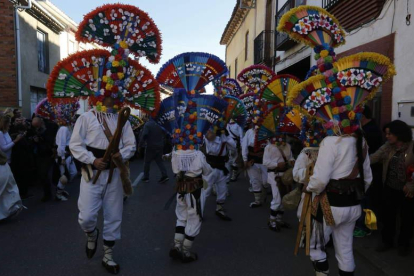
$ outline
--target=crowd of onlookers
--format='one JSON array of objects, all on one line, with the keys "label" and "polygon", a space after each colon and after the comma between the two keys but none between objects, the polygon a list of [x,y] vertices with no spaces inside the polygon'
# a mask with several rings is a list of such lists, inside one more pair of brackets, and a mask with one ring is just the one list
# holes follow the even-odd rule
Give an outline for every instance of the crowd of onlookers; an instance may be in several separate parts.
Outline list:
[{"label": "crowd of onlookers", "polygon": [[15,109],[11,112],[7,110],[0,114],[0,149],[7,157],[7,162],[11,169],[19,189],[20,195],[23,200],[33,196],[29,191],[29,186],[38,183],[42,185],[44,190],[42,201],[47,201],[52,199],[52,191],[53,175],[51,169],[54,163],[56,156],[55,138],[59,127],[56,123],[39,117],[34,116],[30,119],[23,118],[19,109]]}]

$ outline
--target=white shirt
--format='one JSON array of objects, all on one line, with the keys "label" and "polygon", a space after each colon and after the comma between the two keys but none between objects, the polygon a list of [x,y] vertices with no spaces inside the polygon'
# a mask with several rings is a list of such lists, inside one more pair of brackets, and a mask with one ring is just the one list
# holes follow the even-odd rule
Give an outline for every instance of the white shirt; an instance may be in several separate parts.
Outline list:
[{"label": "white shirt", "polygon": [[220,152],[223,143],[225,143],[224,149],[223,150],[220,156],[226,156],[229,150],[235,150],[236,148],[236,144],[234,140],[229,136],[221,135],[220,137],[218,136],[213,140],[215,141],[209,141],[209,140],[205,138],[204,141],[206,145],[206,153],[210,155],[218,156]]},{"label": "white shirt", "polygon": [[64,159],[65,159],[66,150],[66,146],[70,146],[69,145],[72,133],[72,131],[66,126],[61,126],[58,131],[56,135],[56,139],[57,151],[58,156]]},{"label": "white shirt", "polygon": [[[313,162],[311,158],[306,154],[305,150],[302,150],[295,162],[295,164],[293,170],[293,178],[296,182],[304,184],[307,179],[307,170],[309,167]],[[320,149],[318,148],[314,149],[311,150],[317,151]]]},{"label": "white shirt", "polygon": [[7,162],[9,163],[11,162],[11,158],[12,148],[15,144],[12,140],[8,132],[4,133],[5,132],[0,131],[0,149],[7,157]]},{"label": "white shirt", "polygon": [[242,150],[242,156],[244,161],[247,162],[248,160],[248,147],[254,147],[255,139],[255,130],[253,129],[249,129],[245,134],[242,140],[241,146]]},{"label": "white shirt", "polygon": [[289,161],[293,160],[293,158],[290,145],[286,143],[284,146],[279,147],[274,144],[269,143],[265,148],[263,158],[263,165],[267,168],[272,170],[276,168],[277,167],[279,163],[281,163],[285,162],[285,160],[282,155],[281,150],[285,154],[286,160]]},{"label": "white shirt", "polygon": [[[103,128],[97,118],[97,116],[105,116],[109,128],[112,134],[114,134],[116,129],[118,114],[111,114],[96,112],[96,116],[92,111],[88,111],[80,116],[76,122],[71,139],[69,144],[71,152],[76,159],[85,164],[92,164],[96,158],[92,153],[86,149],[86,145],[94,148],[106,150],[109,144],[108,140],[104,133]],[[119,149],[124,161],[130,159],[133,155],[136,149],[136,141],[129,121],[127,121],[122,131],[121,142],[120,140]]]},{"label": "white shirt", "polygon": [[[316,194],[319,194],[324,191],[329,181],[332,179],[336,180],[348,177],[351,173],[357,161],[356,138],[354,137],[339,137],[334,136],[330,137],[327,137],[321,142],[317,161],[315,165],[314,172],[310,179],[307,190]],[[363,165],[366,190],[372,181],[372,172],[371,172],[369,156],[367,155]]]},{"label": "white shirt", "polygon": [[190,162],[189,168],[186,171],[185,175],[189,177],[197,177],[201,175],[208,176],[212,171],[212,167],[208,164],[204,155],[201,151],[195,150],[177,150],[173,151],[171,160],[172,164],[172,169],[174,174],[178,174],[181,170],[180,169],[180,163],[184,159]]},{"label": "white shirt", "polygon": [[236,123],[229,123],[226,128],[230,135],[234,140],[242,139],[243,137],[243,129]]}]

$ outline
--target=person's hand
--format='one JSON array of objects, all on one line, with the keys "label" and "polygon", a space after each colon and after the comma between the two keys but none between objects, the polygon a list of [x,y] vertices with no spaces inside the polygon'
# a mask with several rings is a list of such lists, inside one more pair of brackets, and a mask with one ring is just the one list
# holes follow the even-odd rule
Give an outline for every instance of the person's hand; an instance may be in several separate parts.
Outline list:
[{"label": "person's hand", "polygon": [[16,143],[20,141],[24,136],[24,134],[18,134],[14,141],[12,142]]},{"label": "person's hand", "polygon": [[407,185],[404,185],[403,187],[403,191],[406,197],[411,198],[413,198],[414,196],[414,192],[411,192]]},{"label": "person's hand", "polygon": [[286,163],[284,162],[280,162],[279,164],[278,162],[277,169],[282,170],[286,167]]},{"label": "person's hand", "polygon": [[303,184],[302,191],[304,193],[311,194],[311,192],[307,191],[307,187],[308,185],[307,184]]},{"label": "person's hand", "polygon": [[104,162],[103,158],[96,158],[93,163],[94,167],[95,167],[99,170],[105,170],[106,166],[107,168],[108,163]]}]

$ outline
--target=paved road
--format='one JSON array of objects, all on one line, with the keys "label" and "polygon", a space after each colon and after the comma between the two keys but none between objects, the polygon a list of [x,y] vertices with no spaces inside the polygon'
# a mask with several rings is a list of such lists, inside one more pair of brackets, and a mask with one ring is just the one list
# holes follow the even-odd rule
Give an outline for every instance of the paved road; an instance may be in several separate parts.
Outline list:
[{"label": "paved road", "polygon": [[[169,209],[165,210],[166,203],[173,193],[173,179],[165,184],[158,184],[159,172],[153,163],[150,183],[139,183],[134,194],[125,204],[123,221],[122,238],[115,249],[116,259],[121,265],[121,275],[252,275],[284,275],[295,276],[314,275],[309,259],[302,252],[298,257],[293,256],[293,247],[296,231],[292,229],[276,233],[270,231],[267,227],[269,196],[265,207],[254,209],[248,208],[253,196],[249,192],[246,178],[242,177],[239,182],[231,184],[231,194],[226,205],[229,214],[233,219],[232,223],[221,221],[214,214],[215,202],[213,197],[208,198],[205,213],[205,220],[200,234],[196,239],[194,249],[199,254],[199,261],[191,264],[183,264],[169,260],[168,253],[171,246],[175,227],[174,201]],[[67,188],[71,194],[70,201],[40,203],[41,192],[37,190],[34,198],[24,201],[29,210],[22,212],[20,216],[10,221],[0,223],[0,276],[19,275],[60,275],[108,275],[101,265],[102,253],[102,239],[100,239],[99,250],[92,260],[87,259],[84,252],[85,237],[77,222],[77,198],[79,190],[79,177]],[[385,275],[361,256],[357,254],[358,275]],[[131,167],[133,181],[142,170],[143,164],[136,160]],[[331,270],[335,276],[337,269],[332,249],[330,249]],[[296,227],[295,212],[289,212],[285,218]]]}]

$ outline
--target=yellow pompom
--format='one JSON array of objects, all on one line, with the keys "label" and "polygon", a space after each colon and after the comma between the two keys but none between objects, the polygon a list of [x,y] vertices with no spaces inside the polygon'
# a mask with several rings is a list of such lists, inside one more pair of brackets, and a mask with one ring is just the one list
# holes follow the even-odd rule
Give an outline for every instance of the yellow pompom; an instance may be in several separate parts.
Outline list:
[{"label": "yellow pompom", "polygon": [[102,79],[102,81],[106,83],[108,81],[108,77],[107,76],[103,76]]},{"label": "yellow pompom", "polygon": [[107,107],[106,106],[102,106],[101,108],[101,112],[106,112],[107,111]]},{"label": "yellow pompom", "polygon": [[177,149],[180,150],[182,149],[182,145],[177,145]]},{"label": "yellow pompom", "polygon": [[334,107],[333,109],[332,107],[332,113],[335,115],[339,114],[339,108],[338,107]]},{"label": "yellow pompom", "polygon": [[347,91],[341,91],[341,95],[343,99],[344,98],[348,95]]},{"label": "yellow pompom", "polygon": [[116,74],[118,75],[118,77],[120,80],[124,78],[124,73],[120,72]]},{"label": "yellow pompom", "polygon": [[194,146],[192,145],[189,146],[190,150],[194,150]]},{"label": "yellow pompom", "polygon": [[119,46],[125,49],[128,48],[128,44],[124,41],[121,41],[119,44],[121,45]]},{"label": "yellow pompom", "polygon": [[119,61],[114,60],[112,63],[112,66],[115,67],[119,67]]},{"label": "yellow pompom", "polygon": [[327,50],[323,50],[320,52],[320,56],[323,58],[329,55],[329,52]]},{"label": "yellow pompom", "polygon": [[176,133],[178,134],[182,132],[181,131],[180,129],[176,129],[175,132]]},{"label": "yellow pompom", "polygon": [[106,90],[111,90],[112,89],[113,85],[112,85],[108,83],[107,83],[105,87]]},{"label": "yellow pompom", "polygon": [[355,118],[355,114],[356,116],[355,112],[352,111],[351,110],[348,114],[349,119],[354,120]]}]

